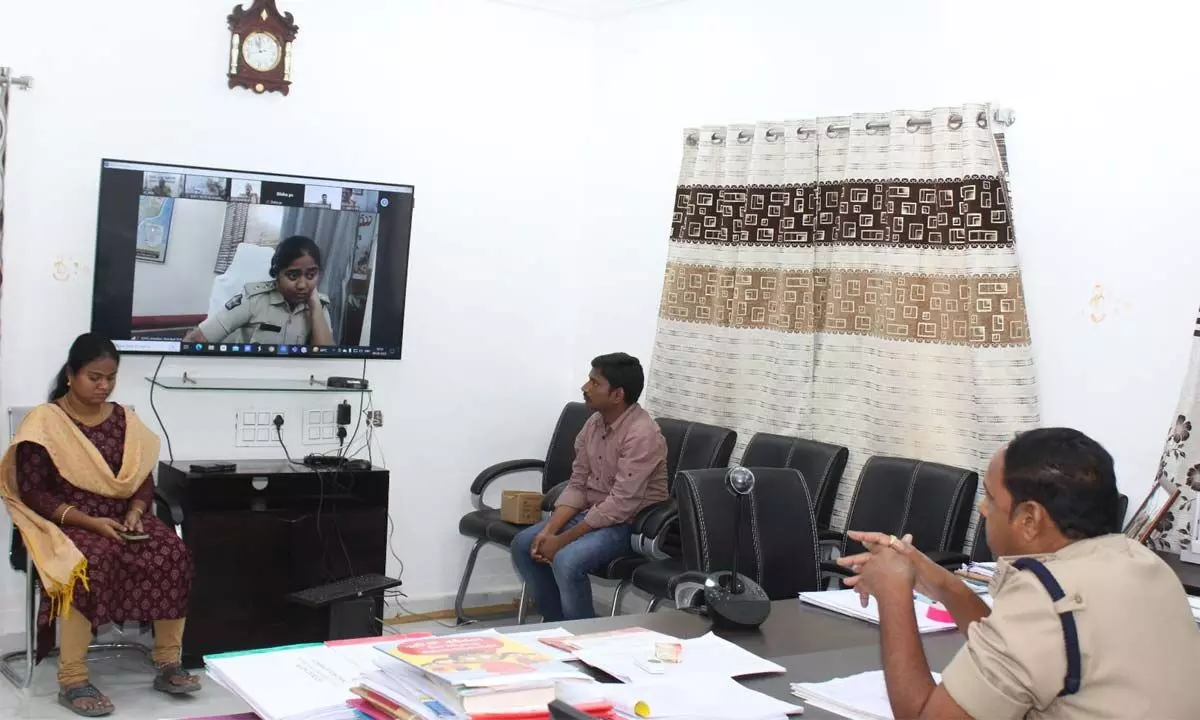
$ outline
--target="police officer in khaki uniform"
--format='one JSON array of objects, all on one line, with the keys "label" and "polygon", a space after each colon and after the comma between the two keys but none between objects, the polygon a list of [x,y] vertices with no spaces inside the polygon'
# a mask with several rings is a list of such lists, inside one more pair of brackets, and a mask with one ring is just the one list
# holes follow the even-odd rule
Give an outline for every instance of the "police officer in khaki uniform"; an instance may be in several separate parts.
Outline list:
[{"label": "police officer in khaki uniform", "polygon": [[[1097,443],[1074,429],[1048,428],[1023,433],[993,457],[984,480],[985,496],[981,504],[989,547],[1000,559],[990,590],[994,607],[990,608],[958,578],[913,548],[910,539],[878,533],[852,533],[869,551],[837,561],[859,573],[846,583],[876,598],[880,608],[883,669],[895,718],[1105,720],[1180,720],[1200,717],[1200,637],[1179,578],[1153,552],[1123,535],[1107,533],[1118,521],[1118,494],[1111,456]],[[943,673],[940,686],[933,681],[917,630],[913,599],[914,588],[946,606],[967,641]]]},{"label": "police officer in khaki uniform", "polygon": [[328,297],[317,291],[321,268],[321,251],[309,237],[293,236],[281,242],[277,247],[271,262],[270,275],[275,280],[247,284],[244,293],[236,295],[227,302],[223,310],[209,317],[196,329],[185,335],[184,342],[237,343],[332,346],[334,342],[331,326]]}]

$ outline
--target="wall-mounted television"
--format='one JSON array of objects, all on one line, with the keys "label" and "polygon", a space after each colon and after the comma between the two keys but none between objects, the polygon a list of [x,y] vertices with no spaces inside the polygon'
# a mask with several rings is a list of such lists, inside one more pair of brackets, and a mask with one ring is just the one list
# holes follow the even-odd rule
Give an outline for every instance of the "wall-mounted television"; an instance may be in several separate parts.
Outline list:
[{"label": "wall-mounted television", "polygon": [[400,358],[414,190],[413,186],[107,159],[101,165],[92,319],[92,330],[110,337],[123,352],[241,357],[362,358]]}]

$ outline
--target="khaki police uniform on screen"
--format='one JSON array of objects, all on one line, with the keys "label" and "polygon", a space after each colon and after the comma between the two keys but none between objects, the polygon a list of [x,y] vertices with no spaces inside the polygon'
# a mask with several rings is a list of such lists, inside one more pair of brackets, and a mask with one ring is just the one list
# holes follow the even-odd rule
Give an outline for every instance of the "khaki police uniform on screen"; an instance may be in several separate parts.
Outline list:
[{"label": "khaki police uniform on screen", "polygon": [[[247,283],[244,293],[236,295],[226,303],[223,310],[205,320],[198,328],[208,343],[246,343],[292,345],[310,345],[311,330],[310,311],[307,304],[292,309],[277,288],[274,281]],[[326,295],[318,293],[326,322],[332,325],[328,307],[330,301]]]},{"label": "khaki police uniform on screen", "polygon": [[[1061,599],[1055,602],[1035,571],[1013,567],[1021,558],[1000,558],[991,590],[995,605],[990,616],[968,627],[967,642],[942,674],[942,683],[952,698],[975,720],[1043,719],[1050,720],[1180,720],[1200,718],[1200,633],[1191,615],[1182,585],[1172,570],[1148,549],[1120,534],[1074,542],[1056,554],[1037,557],[1061,590]],[[1068,684],[1067,625],[1073,622],[1077,637],[1079,673],[1077,690],[1061,695]]]}]

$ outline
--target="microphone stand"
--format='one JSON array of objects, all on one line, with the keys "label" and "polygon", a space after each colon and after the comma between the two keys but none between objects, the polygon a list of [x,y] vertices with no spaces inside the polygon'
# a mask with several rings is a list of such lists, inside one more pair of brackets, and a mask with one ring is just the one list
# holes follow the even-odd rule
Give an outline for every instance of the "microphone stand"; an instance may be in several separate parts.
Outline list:
[{"label": "microphone stand", "polygon": [[727,589],[730,594],[739,595],[743,593],[745,589],[738,571],[738,564],[740,552],[740,540],[742,524],[744,499],[745,495],[741,493],[736,493],[734,536],[732,545],[733,551],[733,557],[729,582]]}]

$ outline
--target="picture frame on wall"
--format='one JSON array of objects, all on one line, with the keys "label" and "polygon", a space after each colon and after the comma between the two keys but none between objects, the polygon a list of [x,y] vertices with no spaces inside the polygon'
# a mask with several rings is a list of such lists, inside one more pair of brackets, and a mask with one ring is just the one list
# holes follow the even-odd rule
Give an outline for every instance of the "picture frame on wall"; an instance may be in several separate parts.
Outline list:
[{"label": "picture frame on wall", "polygon": [[1133,517],[1125,527],[1124,534],[1140,543],[1145,544],[1151,534],[1174,503],[1180,493],[1179,488],[1169,483],[1163,478],[1159,478],[1138,508]]},{"label": "picture frame on wall", "polygon": [[1200,564],[1200,495],[1192,500],[1189,516],[1190,522],[1190,544],[1186,547],[1180,547],[1180,558],[1182,561],[1194,564]]}]

